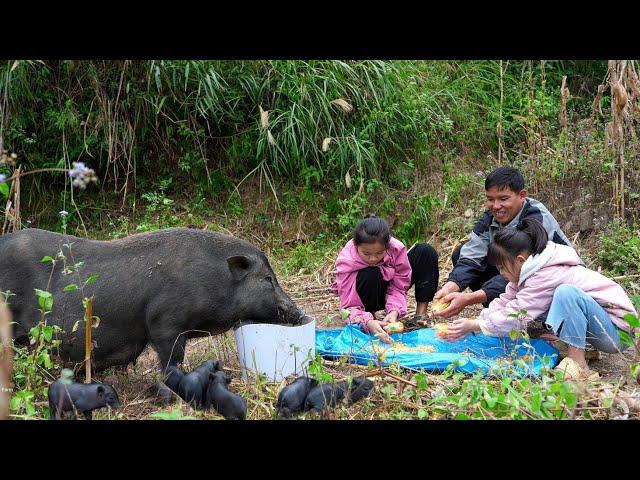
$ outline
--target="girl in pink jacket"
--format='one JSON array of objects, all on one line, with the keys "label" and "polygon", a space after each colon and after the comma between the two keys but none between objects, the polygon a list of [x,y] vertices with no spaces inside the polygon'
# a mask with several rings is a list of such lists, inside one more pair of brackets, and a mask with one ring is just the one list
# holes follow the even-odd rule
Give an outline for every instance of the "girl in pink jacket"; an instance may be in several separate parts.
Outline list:
[{"label": "girl in pink jacket", "polygon": [[[383,342],[392,343],[385,327],[407,314],[406,293],[412,285],[416,284],[417,316],[426,313],[427,303],[433,299],[438,283],[438,259],[436,251],[427,243],[417,245],[408,252],[402,242],[392,237],[388,223],[380,217],[371,214],[356,226],[353,237],[342,249],[336,261],[336,279],[332,287],[333,291],[339,296],[341,308],[349,310],[349,316],[345,321],[358,324],[365,332],[375,333]],[[383,320],[376,320],[374,313],[384,309],[386,315]]]},{"label": "girl in pink jacket", "polygon": [[565,377],[597,378],[597,372],[589,371],[585,358],[585,347],[587,342],[596,349],[610,353],[620,352],[627,346],[620,342],[619,330],[630,332],[630,326],[623,318],[626,313],[638,315],[631,300],[618,284],[597,272],[586,268],[573,248],[548,241],[548,235],[540,222],[532,218],[523,220],[517,227],[505,228],[497,233],[489,248],[488,261],[497,266],[500,272],[509,282],[504,293],[494,300],[475,320],[458,319],[449,326],[447,339],[454,342],[472,332],[482,331],[485,335],[507,336],[512,329],[522,330],[529,320],[543,320],[548,328],[568,346],[568,356],[556,367],[565,371]]}]

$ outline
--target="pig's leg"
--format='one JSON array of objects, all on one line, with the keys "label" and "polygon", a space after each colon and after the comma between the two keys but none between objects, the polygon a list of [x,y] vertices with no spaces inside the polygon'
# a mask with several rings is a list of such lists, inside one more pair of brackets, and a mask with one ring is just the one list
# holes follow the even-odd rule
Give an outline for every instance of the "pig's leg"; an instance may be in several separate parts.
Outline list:
[{"label": "pig's leg", "polygon": [[54,400],[53,399],[49,399],[49,406],[50,412],[49,419],[52,420],[60,420],[60,413],[58,409]]},{"label": "pig's leg", "polygon": [[186,335],[180,335],[180,332],[175,331],[171,332],[156,331],[151,333],[150,341],[157,353],[160,359],[161,367],[163,371],[169,366],[176,366],[184,361],[186,342]]}]

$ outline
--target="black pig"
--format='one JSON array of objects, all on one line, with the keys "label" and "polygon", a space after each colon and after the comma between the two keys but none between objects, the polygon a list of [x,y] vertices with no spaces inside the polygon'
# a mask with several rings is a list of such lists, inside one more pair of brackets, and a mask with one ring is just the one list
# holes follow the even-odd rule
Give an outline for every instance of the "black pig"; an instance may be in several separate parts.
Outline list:
[{"label": "black pig", "polygon": [[276,410],[278,415],[289,417],[294,413],[304,410],[305,401],[311,389],[317,385],[317,380],[304,376],[296,379],[291,383],[282,389],[278,397],[276,404]]},{"label": "black pig", "polygon": [[175,366],[168,366],[165,371],[165,375],[164,384],[170,389],[174,392],[180,394],[179,386],[181,381],[185,375],[183,371],[179,367]]},{"label": "black pig", "polygon": [[363,376],[353,378],[347,397],[348,404],[352,404],[363,398],[367,397],[372,389],[374,385],[372,381]]},{"label": "black pig", "polygon": [[48,394],[50,413],[50,419],[55,419],[59,420],[63,417],[69,417],[76,419],[75,411],[82,413],[87,420],[91,420],[93,410],[107,406],[114,408],[118,408],[120,404],[116,391],[112,386],[105,384],[92,383],[88,384],[72,382],[67,385],[60,380],[56,380],[49,387]]},{"label": "black pig", "polygon": [[342,381],[337,383],[329,382],[324,382],[320,383],[310,390],[305,401],[305,411],[310,411],[318,413],[322,413],[327,409],[334,406],[345,398],[347,387],[346,382]]},{"label": "black pig", "polygon": [[162,404],[170,404],[174,398],[174,394],[180,395],[179,385],[184,376],[184,372],[177,366],[168,366],[165,371],[164,382],[157,382],[157,396]]},{"label": "black pig", "polygon": [[229,391],[227,387],[231,381],[230,377],[223,371],[218,371],[210,373],[210,382],[207,391],[205,402],[205,408],[209,409],[212,405],[218,413],[228,420],[244,420],[246,416],[247,408],[246,400],[241,396]]},{"label": "black pig", "polygon": [[[28,344],[30,330],[39,320],[38,304],[34,300],[34,289],[47,289],[55,299],[48,323],[62,327],[60,354],[64,362],[84,362],[85,344],[83,297],[94,295],[93,313],[103,320],[92,334],[96,344],[92,357],[96,371],[134,361],[150,343],[159,356],[162,369],[183,362],[186,339],[222,333],[242,323],[260,322],[298,325],[303,321],[303,314],[281,288],[267,258],[258,248],[243,240],[218,233],[194,229],[176,228],[138,234],[111,241],[96,241],[32,228],[0,236],[0,291],[10,290],[15,294],[9,306],[16,323],[13,334],[17,344]],[[84,262],[83,271],[98,277],[95,282],[74,291],[63,291],[72,282],[66,271],[71,261]],[[41,263],[43,256],[57,257],[58,251],[65,256],[67,262]],[[80,327],[73,331],[74,324],[80,320]]]},{"label": "black pig", "polygon": [[305,411],[309,411],[321,413],[341,402],[346,399],[348,405],[352,404],[364,397],[368,396],[373,386],[373,382],[363,376],[352,379],[350,387],[346,381],[335,382],[323,382],[311,389],[305,401]]},{"label": "black pig", "polygon": [[202,407],[205,401],[205,397],[210,380],[210,374],[220,370],[219,361],[209,360],[200,365],[190,373],[184,374],[179,383],[178,392],[181,398],[196,408]]}]

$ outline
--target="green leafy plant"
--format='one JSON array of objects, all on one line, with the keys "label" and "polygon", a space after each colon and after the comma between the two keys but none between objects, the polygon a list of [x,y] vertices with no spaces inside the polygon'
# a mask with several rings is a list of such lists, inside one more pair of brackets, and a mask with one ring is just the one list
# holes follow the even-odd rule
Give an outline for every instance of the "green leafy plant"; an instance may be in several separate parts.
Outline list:
[{"label": "green leafy plant", "polygon": [[640,232],[625,225],[615,225],[610,234],[602,234],[602,248],[599,253],[599,259],[607,273],[613,276],[620,275],[631,275],[640,273]]},{"label": "green leafy plant", "polygon": [[[38,402],[46,400],[47,386],[47,380],[51,378],[51,371],[55,371],[59,366],[52,358],[53,350],[58,348],[61,342],[58,338],[62,331],[59,326],[46,324],[46,316],[50,314],[53,306],[53,298],[50,292],[36,289],[36,295],[40,308],[41,320],[28,332],[31,348],[14,348],[14,380],[15,384],[14,393],[10,402],[10,408],[13,415],[17,418],[32,418],[36,416]],[[43,416],[48,416],[48,409],[46,406],[43,410]]]},{"label": "green leafy plant", "polygon": [[162,420],[195,420],[197,417],[188,416],[184,416],[180,408],[177,408],[170,411],[156,412],[149,414],[151,418]]}]

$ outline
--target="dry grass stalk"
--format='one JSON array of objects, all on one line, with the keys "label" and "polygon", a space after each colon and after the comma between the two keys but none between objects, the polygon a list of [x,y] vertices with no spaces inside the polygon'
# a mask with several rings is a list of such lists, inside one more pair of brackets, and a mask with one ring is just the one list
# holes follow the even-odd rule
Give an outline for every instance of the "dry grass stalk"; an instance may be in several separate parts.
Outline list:
[{"label": "dry grass stalk", "polygon": [[593,117],[596,117],[597,113],[601,119],[605,116],[602,110],[601,102],[602,94],[607,86],[603,85],[599,85],[597,88],[597,93],[591,108]]},{"label": "dry grass stalk", "polygon": [[562,81],[560,92],[560,98],[561,104],[560,109],[559,120],[560,124],[563,128],[563,132],[566,136],[568,123],[567,120],[567,103],[570,97],[570,92],[566,85],[567,80],[567,76],[563,76]]},{"label": "dry grass stalk", "polygon": [[614,193],[619,215],[624,218],[625,212],[624,183],[625,172],[624,171],[624,127],[625,113],[628,97],[626,90],[623,85],[623,77],[626,72],[626,61],[621,61],[609,60],[610,87],[612,100],[611,105],[611,127],[607,131],[610,138],[617,166],[614,176]]},{"label": "dry grass stalk", "polygon": [[330,103],[338,106],[342,108],[342,110],[346,113],[353,111],[354,107],[349,103],[345,100],[341,98],[339,98],[331,101]]},{"label": "dry grass stalk", "polygon": [[269,124],[269,111],[265,111],[261,106],[259,106],[260,114],[260,118],[261,126],[264,128],[268,128]]},{"label": "dry grass stalk", "polygon": [[2,230],[2,234],[18,231],[21,229],[20,202],[20,176],[22,172],[20,167],[14,171],[12,176],[13,180],[11,185],[5,210],[5,218]]}]

